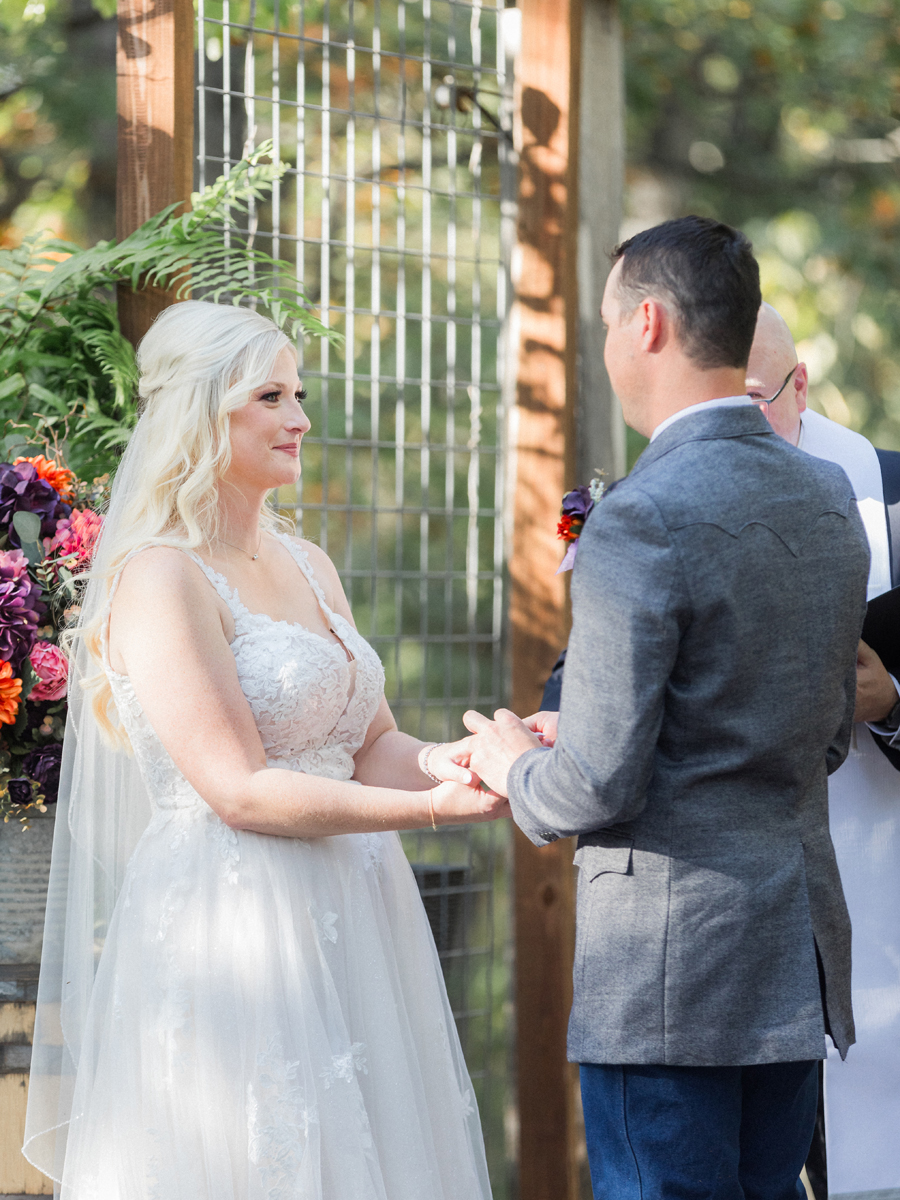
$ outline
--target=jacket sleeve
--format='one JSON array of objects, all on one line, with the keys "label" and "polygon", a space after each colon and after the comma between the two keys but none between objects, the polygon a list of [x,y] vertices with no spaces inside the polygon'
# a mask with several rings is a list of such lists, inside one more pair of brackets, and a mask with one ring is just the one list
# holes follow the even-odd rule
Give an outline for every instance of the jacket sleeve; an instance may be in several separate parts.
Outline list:
[{"label": "jacket sleeve", "polygon": [[846,670],[843,685],[845,700],[844,713],[839,727],[826,752],[826,766],[828,775],[833,774],[844,762],[848,755],[853,726],[853,716],[855,709],[857,680],[856,661],[854,656]]},{"label": "jacket sleeve", "polygon": [[[853,717],[856,701],[857,679],[855,652],[847,663],[843,683],[844,709],[839,727],[826,752],[827,775],[833,774],[844,762],[848,754],[853,727]],[[856,502],[853,501],[849,515],[849,522],[854,529],[858,550],[863,551],[858,556],[857,565],[858,577],[857,592],[858,604],[855,611],[848,605],[847,621],[855,621],[856,639],[861,636],[865,610],[865,596],[869,565],[869,545]],[[849,564],[852,555],[847,550],[842,559]]]},{"label": "jacket sleeve", "polygon": [[511,768],[508,791],[514,818],[525,834],[537,845],[633,819],[644,807],[662,721],[668,680],[676,660],[683,628],[688,618],[676,550],[656,505],[637,486],[621,486],[596,506],[582,533],[572,581],[573,624],[563,680],[557,741],[552,749],[536,749],[523,755]]}]

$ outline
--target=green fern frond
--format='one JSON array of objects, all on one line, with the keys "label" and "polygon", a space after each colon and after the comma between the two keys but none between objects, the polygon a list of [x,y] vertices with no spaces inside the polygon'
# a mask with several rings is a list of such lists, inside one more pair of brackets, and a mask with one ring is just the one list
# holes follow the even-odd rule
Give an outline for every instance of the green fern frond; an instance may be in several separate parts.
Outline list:
[{"label": "green fern frond", "polygon": [[179,300],[196,295],[218,302],[249,304],[268,313],[291,337],[320,336],[336,342],[341,338],[313,314],[288,264],[251,245],[232,227],[235,217],[248,213],[253,202],[263,200],[287,167],[271,160],[272,145],[269,141],[193,198],[187,213],[172,204],[121,241],[106,241],[86,250],[44,234],[32,235],[15,248],[0,249],[0,421],[37,441],[61,431],[68,444],[70,466],[86,478],[113,468],[116,450],[126,441],[136,418],[132,400],[136,376],[134,351],[119,329],[114,290],[120,283],[134,288],[151,285],[174,291]]},{"label": "green fern frond", "polygon": [[179,299],[198,291],[215,302],[228,298],[236,303],[254,303],[267,309],[275,295],[279,301],[279,311],[295,332],[338,340],[338,336],[310,312],[307,300],[292,277],[288,265],[245,243],[232,231],[230,245],[225,242],[225,225],[237,213],[247,212],[252,201],[262,199],[286,170],[285,164],[262,161],[272,153],[272,141],[268,141],[201,192],[192,194],[192,210],[178,214],[179,205],[170,205],[119,242],[103,242],[64,261],[53,270],[41,290],[39,301],[44,306],[69,294],[83,295],[124,282],[135,289],[145,283],[165,289],[174,288]]}]

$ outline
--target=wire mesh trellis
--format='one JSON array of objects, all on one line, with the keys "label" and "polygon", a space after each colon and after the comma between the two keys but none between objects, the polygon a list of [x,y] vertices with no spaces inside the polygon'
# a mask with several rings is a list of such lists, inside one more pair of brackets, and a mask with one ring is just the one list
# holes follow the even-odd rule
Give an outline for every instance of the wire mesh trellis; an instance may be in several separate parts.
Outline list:
[{"label": "wire mesh trellis", "polygon": [[[507,269],[512,228],[510,36],[517,13],[499,0],[197,0],[197,169],[201,186],[228,169],[245,148],[269,137],[289,169],[269,204],[260,206],[235,236],[252,236],[295,265],[297,277],[326,324],[343,334],[343,345],[300,348],[312,430],[304,440],[302,484],[277,502],[295,513],[299,530],[328,550],[340,572],[358,624],[383,658],[389,699],[402,729],[430,740],[450,740],[462,731],[460,716],[470,706],[489,712],[504,700],[503,441],[502,337],[509,298]],[[470,826],[404,836],[429,915],[482,1113],[495,1196],[501,1200],[513,1186],[506,1128],[513,1110],[510,1062],[508,828]]]}]

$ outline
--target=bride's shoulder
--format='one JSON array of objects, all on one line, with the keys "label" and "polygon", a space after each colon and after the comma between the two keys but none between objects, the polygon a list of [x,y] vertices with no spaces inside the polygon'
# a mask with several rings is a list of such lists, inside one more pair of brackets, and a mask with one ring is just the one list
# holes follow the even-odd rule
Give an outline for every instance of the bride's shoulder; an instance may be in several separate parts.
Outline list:
[{"label": "bride's shoulder", "polygon": [[305,553],[314,571],[317,572],[321,569],[330,576],[337,574],[336,569],[328,555],[320,546],[310,540],[293,535],[287,535],[289,541]]},{"label": "bride's shoulder", "polygon": [[139,601],[142,607],[164,603],[169,609],[182,603],[192,606],[201,601],[212,600],[215,595],[198,567],[186,553],[176,547],[151,545],[142,548],[129,558],[120,572],[114,601],[127,605],[131,601]]},{"label": "bride's shoulder", "polygon": [[326,591],[330,603],[335,598],[335,594],[343,594],[338,573],[332,561],[324,550],[314,542],[292,535],[287,535],[289,541],[303,551],[306,555],[314,575]]}]

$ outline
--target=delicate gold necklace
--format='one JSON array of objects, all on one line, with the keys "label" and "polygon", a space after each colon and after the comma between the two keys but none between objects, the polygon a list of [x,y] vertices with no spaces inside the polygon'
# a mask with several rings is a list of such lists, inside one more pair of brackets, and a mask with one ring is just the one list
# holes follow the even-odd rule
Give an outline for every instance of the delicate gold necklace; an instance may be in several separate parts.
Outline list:
[{"label": "delicate gold necklace", "polygon": [[262,533],[260,532],[259,540],[256,552],[251,554],[250,552],[241,547],[229,543],[223,539],[219,538],[216,540],[225,545],[238,550],[247,555],[254,561],[258,559],[259,553],[261,546]]}]

